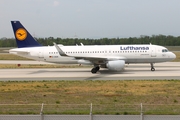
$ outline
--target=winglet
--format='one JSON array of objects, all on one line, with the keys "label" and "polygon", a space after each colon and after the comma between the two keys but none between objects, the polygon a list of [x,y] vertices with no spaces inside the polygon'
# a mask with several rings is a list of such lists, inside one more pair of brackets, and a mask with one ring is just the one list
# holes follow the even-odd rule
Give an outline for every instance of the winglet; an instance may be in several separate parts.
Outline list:
[{"label": "winglet", "polygon": [[54,42],[53,43],[60,55],[61,56],[67,56],[58,45]]},{"label": "winglet", "polygon": [[85,44],[81,43],[80,42],[81,46],[85,46],[83,45]]}]

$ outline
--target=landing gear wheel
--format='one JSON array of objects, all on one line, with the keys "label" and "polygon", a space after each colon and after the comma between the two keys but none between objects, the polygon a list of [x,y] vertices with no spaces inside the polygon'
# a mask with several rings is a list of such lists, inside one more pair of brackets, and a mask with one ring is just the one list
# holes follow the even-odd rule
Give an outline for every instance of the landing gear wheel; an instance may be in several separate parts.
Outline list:
[{"label": "landing gear wheel", "polygon": [[151,68],[151,71],[155,71],[155,68]]},{"label": "landing gear wheel", "polygon": [[91,73],[93,73],[93,74],[97,72],[98,71],[94,68],[92,68]]},{"label": "landing gear wheel", "polygon": [[98,72],[100,68],[101,67],[97,66],[93,68],[92,67],[91,73],[93,73],[93,74],[97,72],[97,70]]},{"label": "landing gear wheel", "polygon": [[98,66],[94,68],[97,69],[95,70],[99,71],[100,67]]}]

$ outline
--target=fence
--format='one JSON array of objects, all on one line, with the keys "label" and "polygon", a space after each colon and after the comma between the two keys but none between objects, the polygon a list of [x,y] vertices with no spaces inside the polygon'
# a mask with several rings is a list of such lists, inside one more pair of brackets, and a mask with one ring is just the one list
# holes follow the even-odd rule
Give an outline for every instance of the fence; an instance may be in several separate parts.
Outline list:
[{"label": "fence", "polygon": [[97,115],[138,115],[142,114],[147,115],[180,115],[180,104],[166,105],[168,104],[157,105],[149,104],[151,105],[145,104],[134,104],[136,105],[128,104],[130,105],[126,104],[61,104],[57,103],[59,104],[0,104],[0,114],[41,114],[53,114],[57,115],[61,114],[66,115],[64,114],[77,115],[81,114],[86,115],[90,114]]},{"label": "fence", "polygon": [[[68,104],[64,105],[56,104],[31,104],[27,105],[21,104],[16,105],[12,104],[0,104],[0,120],[110,120],[108,119],[115,120],[120,120],[118,119],[127,120],[152,120],[156,119],[161,120],[179,120],[180,118],[180,106],[179,104],[175,105],[141,105],[143,104],[137,105],[130,105],[116,104],[109,106],[105,104],[100,105],[76,104]],[[16,114],[14,115],[2,115],[4,114]],[[151,114],[156,113],[156,116]],[[19,115],[19,114],[23,114],[24,115]],[[167,115],[167,114],[171,114],[172,115]],[[69,114],[67,115],[64,114]]]}]

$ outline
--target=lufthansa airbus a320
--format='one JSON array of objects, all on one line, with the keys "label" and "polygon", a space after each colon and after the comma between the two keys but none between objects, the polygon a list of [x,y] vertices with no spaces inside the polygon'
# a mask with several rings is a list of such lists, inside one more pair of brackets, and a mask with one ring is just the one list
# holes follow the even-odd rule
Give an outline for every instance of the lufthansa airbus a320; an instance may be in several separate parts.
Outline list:
[{"label": "lufthansa airbus a320", "polygon": [[151,67],[150,71],[155,71],[154,64],[155,63],[170,61],[176,58],[176,55],[168,50],[168,49],[162,46],[149,44],[149,45],[144,44],[136,45],[94,45],[68,46],[58,45],[54,42],[54,46],[43,46],[38,43],[24,27],[19,21],[11,21],[18,48],[16,48],[9,50],[9,53],[15,54],[24,57],[40,61],[63,64],[81,64],[92,65],[94,66],[91,70],[92,73],[95,73],[101,69],[99,68],[106,68],[112,71],[121,71],[125,66],[125,64],[138,63],[150,63]]}]

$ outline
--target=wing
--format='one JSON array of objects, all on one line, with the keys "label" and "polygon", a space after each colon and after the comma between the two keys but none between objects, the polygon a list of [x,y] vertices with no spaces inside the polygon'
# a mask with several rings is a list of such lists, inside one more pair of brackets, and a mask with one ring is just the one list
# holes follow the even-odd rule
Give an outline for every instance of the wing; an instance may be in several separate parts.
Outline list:
[{"label": "wing", "polygon": [[122,56],[79,56],[67,55],[55,42],[54,45],[61,56],[65,56],[74,57],[76,59],[82,59],[92,61],[90,62],[98,64],[102,64],[106,63],[106,61],[121,60],[126,60],[126,58]]}]

